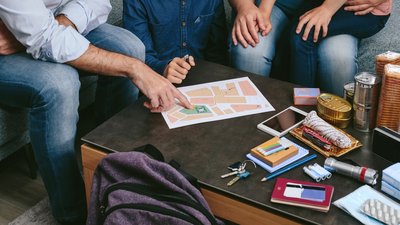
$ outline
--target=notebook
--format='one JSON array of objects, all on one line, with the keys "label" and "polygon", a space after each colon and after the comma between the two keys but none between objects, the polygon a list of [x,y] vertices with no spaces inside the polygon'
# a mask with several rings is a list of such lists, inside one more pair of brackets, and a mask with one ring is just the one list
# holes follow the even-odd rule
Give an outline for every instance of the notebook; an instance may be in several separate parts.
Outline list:
[{"label": "notebook", "polygon": [[295,146],[296,146],[298,150],[297,154],[287,159],[278,165],[277,165],[273,167],[270,166],[265,163],[257,158],[251,155],[251,153],[249,153],[245,156],[249,159],[253,161],[258,165],[264,169],[271,173],[292,163],[305,156],[309,153],[309,150],[308,150],[293,142],[292,142],[284,137],[280,138],[282,139],[286,139],[289,143],[290,142]]},{"label": "notebook", "polygon": [[290,205],[302,207],[324,212],[328,211],[330,207],[332,197],[334,190],[333,186],[310,182],[296,180],[283,178],[277,178],[277,179],[271,198],[271,202]]},{"label": "notebook", "polygon": [[[250,150],[250,154],[270,166],[274,167],[280,164],[293,156],[298,154],[298,148],[285,138],[280,139],[279,137],[275,137],[255,147]],[[263,155],[267,153],[268,155]],[[273,153],[269,154],[268,153]]]}]

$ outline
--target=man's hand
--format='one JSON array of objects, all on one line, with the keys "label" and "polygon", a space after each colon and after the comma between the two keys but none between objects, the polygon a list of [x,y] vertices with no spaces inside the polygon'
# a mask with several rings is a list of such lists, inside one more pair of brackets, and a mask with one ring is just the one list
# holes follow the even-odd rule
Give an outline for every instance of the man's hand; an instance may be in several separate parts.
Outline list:
[{"label": "man's hand", "polygon": [[344,9],[345,10],[354,12],[355,15],[364,15],[369,13],[377,6],[387,0],[346,0],[348,1],[344,4],[346,5]]},{"label": "man's hand", "polygon": [[0,55],[8,55],[16,53],[24,50],[25,48],[14,36],[8,29],[2,21],[0,19]]},{"label": "man's hand", "polygon": [[163,74],[168,80],[172,83],[180,84],[185,79],[187,74],[193,65],[194,67],[195,65],[194,59],[191,55],[186,57],[180,58],[177,57],[172,60],[166,67]]},{"label": "man's hand", "polygon": [[165,78],[155,72],[140,60],[116,53],[104,50],[91,45],[90,44],[88,50],[81,56],[75,60],[66,63],[76,68],[94,73],[112,76],[123,76],[129,78],[150,101],[143,104],[153,112],[159,112],[168,110],[175,105],[175,99],[177,99],[183,107],[189,108],[193,107],[182,93],[170,82]]},{"label": "man's hand", "polygon": [[303,40],[307,40],[307,39],[312,28],[314,27],[313,41],[317,43],[319,35],[322,28],[322,37],[326,37],[326,36],[328,32],[328,26],[332,17],[335,12],[333,12],[327,8],[323,5],[320,6],[315,8],[307,12],[301,16],[298,25],[296,29],[296,33],[299,34],[302,30],[305,25],[304,32],[302,38]]},{"label": "man's hand", "polygon": [[172,83],[152,70],[146,65],[143,63],[137,65],[134,72],[136,75],[131,79],[142,92],[146,96],[148,97],[149,101],[144,103],[144,106],[149,109],[153,112],[160,112],[169,110],[173,106],[175,105],[175,99],[177,99],[183,107],[191,109],[193,107],[182,93],[172,85]]},{"label": "man's hand", "polygon": [[268,21],[262,13],[260,9],[256,7],[253,3],[244,6],[238,9],[237,8],[238,13],[233,24],[232,33],[232,39],[235,46],[240,42],[243,47],[247,48],[250,43],[254,48],[258,42],[259,44],[258,32],[261,31],[262,35],[266,35],[272,27],[269,22],[267,27],[266,21]]}]

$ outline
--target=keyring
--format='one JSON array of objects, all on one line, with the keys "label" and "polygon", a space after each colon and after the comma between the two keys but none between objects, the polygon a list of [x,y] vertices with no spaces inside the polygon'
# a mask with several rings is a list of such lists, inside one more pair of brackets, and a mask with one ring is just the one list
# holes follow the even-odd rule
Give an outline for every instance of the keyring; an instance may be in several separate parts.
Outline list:
[{"label": "keyring", "polygon": [[[240,168],[242,168],[242,170],[246,170],[247,162],[251,162],[253,164],[254,168],[254,169],[257,168],[257,167],[254,161],[250,160],[245,160],[241,163]],[[251,174],[254,170],[252,171],[248,170],[246,171],[249,171]]]}]

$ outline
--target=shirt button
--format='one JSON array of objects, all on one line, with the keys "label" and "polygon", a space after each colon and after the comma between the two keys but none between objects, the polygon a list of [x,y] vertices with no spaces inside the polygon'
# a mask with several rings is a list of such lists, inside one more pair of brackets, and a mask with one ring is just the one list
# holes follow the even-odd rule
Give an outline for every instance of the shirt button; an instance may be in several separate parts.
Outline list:
[{"label": "shirt button", "polygon": [[185,43],[184,41],[182,44],[183,47],[186,47],[187,45],[186,41]]},{"label": "shirt button", "polygon": [[182,5],[185,5],[186,3],[186,1],[184,0],[182,1]]},{"label": "shirt button", "polygon": [[184,20],[182,23],[183,28],[184,27],[186,26],[186,22]]}]

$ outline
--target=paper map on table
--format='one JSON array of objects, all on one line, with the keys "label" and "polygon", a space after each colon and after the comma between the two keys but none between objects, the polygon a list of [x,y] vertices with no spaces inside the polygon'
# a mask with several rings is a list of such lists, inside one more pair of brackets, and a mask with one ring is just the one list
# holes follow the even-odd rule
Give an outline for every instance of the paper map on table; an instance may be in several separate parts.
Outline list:
[{"label": "paper map on table", "polygon": [[161,113],[170,129],[194,124],[220,120],[259,113],[271,111],[275,110],[267,100],[248,77],[239,78],[183,87],[178,88],[189,100],[194,106],[194,108],[190,110],[177,105],[168,111]]}]

